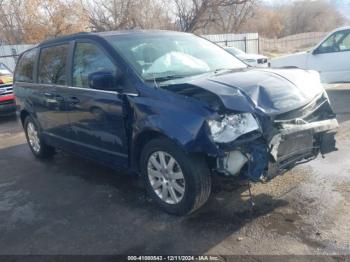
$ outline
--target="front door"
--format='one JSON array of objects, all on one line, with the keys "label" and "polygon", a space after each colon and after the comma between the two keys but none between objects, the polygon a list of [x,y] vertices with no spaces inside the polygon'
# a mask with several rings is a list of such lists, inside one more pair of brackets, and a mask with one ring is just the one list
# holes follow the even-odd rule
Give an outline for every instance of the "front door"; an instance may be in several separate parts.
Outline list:
[{"label": "front door", "polygon": [[68,113],[72,128],[76,135],[76,142],[82,154],[106,163],[105,164],[122,166],[127,164],[128,148],[124,119],[123,108],[123,101],[120,95],[115,91],[116,86],[111,86],[110,82],[99,81],[98,89],[94,89],[93,81],[96,77],[101,79],[105,76],[116,76],[118,68],[104,50],[104,49],[94,42],[76,42],[73,55],[72,70],[72,87],[69,88],[69,94],[66,101],[69,105],[69,113]]},{"label": "front door", "polygon": [[314,52],[309,54],[308,61],[308,68],[316,70],[320,72],[322,80],[322,82],[326,83],[345,82],[350,82],[350,30],[343,30],[334,33],[323,42]]}]

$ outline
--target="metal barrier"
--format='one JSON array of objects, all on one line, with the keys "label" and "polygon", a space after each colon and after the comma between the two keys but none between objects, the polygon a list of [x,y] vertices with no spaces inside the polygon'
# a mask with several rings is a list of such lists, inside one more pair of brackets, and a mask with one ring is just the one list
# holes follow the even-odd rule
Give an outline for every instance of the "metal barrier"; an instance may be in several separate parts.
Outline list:
[{"label": "metal barrier", "polygon": [[222,46],[232,46],[237,48],[248,53],[260,53],[260,42],[258,33],[248,33],[246,34],[230,34],[208,35],[203,35],[203,37],[213,42]]}]

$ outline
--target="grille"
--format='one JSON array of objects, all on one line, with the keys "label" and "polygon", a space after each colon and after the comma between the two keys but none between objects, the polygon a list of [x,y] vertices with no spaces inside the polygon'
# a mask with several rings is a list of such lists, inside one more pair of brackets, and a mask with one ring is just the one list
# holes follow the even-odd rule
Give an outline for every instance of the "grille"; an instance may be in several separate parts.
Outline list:
[{"label": "grille", "polygon": [[303,131],[305,132],[300,132],[291,134],[284,137],[280,144],[278,148],[278,161],[281,162],[292,158],[298,155],[302,155],[306,153],[310,153],[313,151],[314,147],[314,141],[313,134],[307,131]]},{"label": "grille", "polygon": [[13,93],[13,89],[12,85],[0,85],[0,96],[8,95]]},{"label": "grille", "polygon": [[259,59],[257,60],[258,64],[263,64],[267,63],[267,59]]}]

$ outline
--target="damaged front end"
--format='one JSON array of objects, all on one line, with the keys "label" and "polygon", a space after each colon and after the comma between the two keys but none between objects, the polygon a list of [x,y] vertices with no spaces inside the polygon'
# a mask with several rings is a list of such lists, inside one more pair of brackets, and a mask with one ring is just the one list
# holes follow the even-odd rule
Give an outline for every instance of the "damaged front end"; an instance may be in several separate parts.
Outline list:
[{"label": "damaged front end", "polygon": [[[337,150],[335,144],[335,136],[338,123],[328,101],[326,94],[323,95],[302,108],[286,113],[270,117],[259,115],[255,116],[259,124],[259,129],[250,123],[249,128],[240,136],[231,142],[225,141],[216,141],[220,149],[224,152],[224,156],[216,158],[216,171],[227,176],[236,176],[243,175],[256,182],[261,181],[267,181],[278,175],[283,173],[289,170],[298,164],[304,163],[317,157],[320,153],[323,155],[331,152]],[[209,122],[213,134],[213,124]],[[215,132],[213,138],[215,142]]]},{"label": "damaged front end", "polygon": [[210,156],[210,165],[216,172],[229,176],[245,176],[254,181],[266,181],[292,168],[296,165],[317,157],[320,153],[323,155],[336,150],[335,143],[335,135],[338,124],[327,95],[319,79],[319,73],[312,71],[305,71],[297,69],[285,69],[281,70],[269,69],[246,69],[232,72],[226,72],[212,76],[203,76],[184,83],[172,83],[165,86],[167,90],[201,101],[214,113],[211,119],[207,119],[207,125],[211,142],[218,148],[218,154]]}]

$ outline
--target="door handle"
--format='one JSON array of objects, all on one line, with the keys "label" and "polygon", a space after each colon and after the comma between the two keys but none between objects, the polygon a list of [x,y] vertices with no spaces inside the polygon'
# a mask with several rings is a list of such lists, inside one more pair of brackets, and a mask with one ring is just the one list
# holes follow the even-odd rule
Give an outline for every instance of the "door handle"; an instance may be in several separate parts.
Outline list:
[{"label": "door handle", "polygon": [[45,92],[44,95],[46,98],[53,98],[53,94],[51,93],[49,93]]},{"label": "door handle", "polygon": [[61,95],[56,95],[55,98],[56,101],[59,102],[63,102],[64,101],[64,97],[60,96]]},{"label": "door handle", "polygon": [[57,102],[62,102],[64,101],[64,97],[59,95],[56,95],[51,93],[45,92],[44,95],[45,98],[48,99],[53,100]]},{"label": "door handle", "polygon": [[59,102],[62,102],[64,100],[63,96],[57,95],[55,95],[51,93],[44,93],[44,96],[47,98],[53,99]]},{"label": "door handle", "polygon": [[80,100],[76,97],[70,97],[68,100],[68,102],[72,104],[76,104],[80,103]]}]

